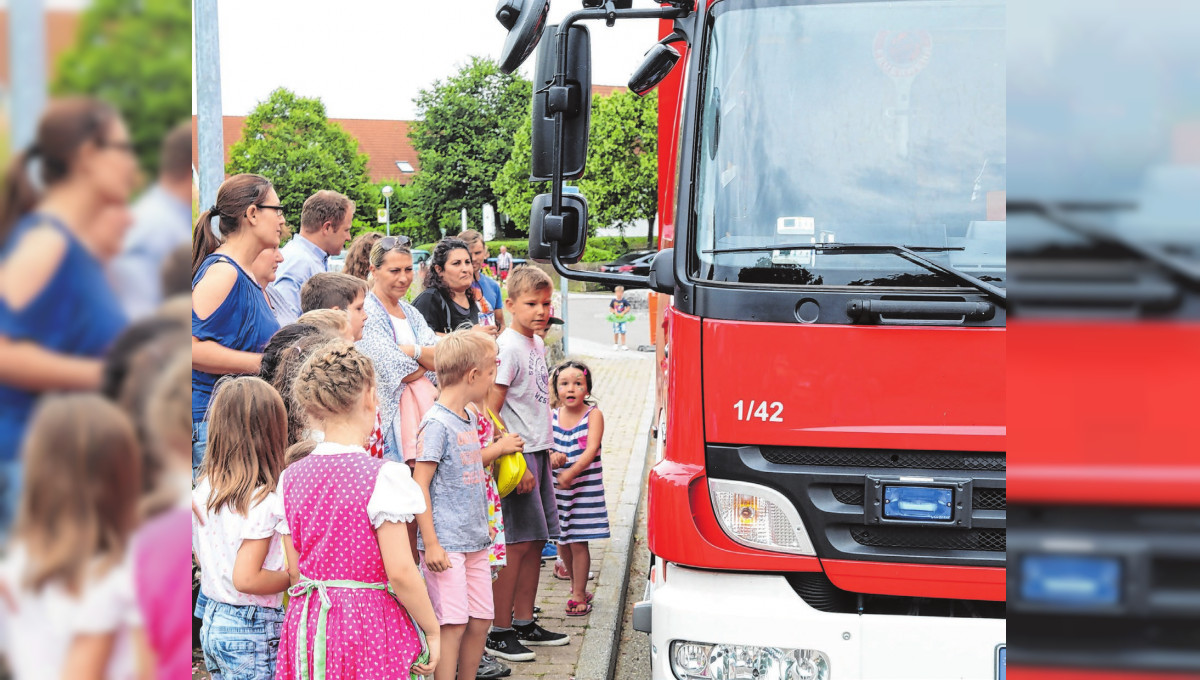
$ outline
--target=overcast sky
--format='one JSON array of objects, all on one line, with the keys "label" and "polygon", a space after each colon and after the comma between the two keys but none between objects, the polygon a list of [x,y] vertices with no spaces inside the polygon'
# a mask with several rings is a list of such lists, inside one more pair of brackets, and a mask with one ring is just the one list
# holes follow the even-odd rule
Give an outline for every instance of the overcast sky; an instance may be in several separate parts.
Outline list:
[{"label": "overcast sky", "polygon": [[[495,0],[220,0],[218,4],[220,33],[222,110],[225,115],[246,115],[276,87],[285,87],[302,96],[321,97],[331,118],[414,119],[413,98],[436,79],[448,77],[472,55],[498,58],[507,33],[494,17]],[[627,20],[610,29],[601,22],[586,22],[592,35],[594,84],[624,85],[648,48],[657,40],[657,20]],[[582,6],[578,0],[551,0],[551,22]],[[526,77],[532,77],[532,55],[521,70]],[[645,0],[639,0],[634,6],[652,6]]]}]

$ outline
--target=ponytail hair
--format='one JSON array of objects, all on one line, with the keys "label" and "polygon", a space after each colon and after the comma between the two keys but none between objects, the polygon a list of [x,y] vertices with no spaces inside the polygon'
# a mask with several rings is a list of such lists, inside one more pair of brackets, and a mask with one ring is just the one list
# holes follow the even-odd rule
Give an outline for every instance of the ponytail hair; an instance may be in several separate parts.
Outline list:
[{"label": "ponytail hair", "polygon": [[[241,219],[249,207],[261,201],[272,188],[271,182],[261,175],[253,174],[237,174],[225,180],[218,189],[216,203],[202,212],[193,230],[192,264],[192,277],[194,278],[205,259],[211,254],[230,236],[239,231],[242,225]],[[217,218],[216,233],[212,222],[213,218]]]},{"label": "ponytail hair", "polygon": [[[86,142],[101,143],[114,121],[120,119],[116,109],[103,101],[86,97],[72,97],[51,102],[40,118],[34,143],[16,155],[7,169],[0,195],[0,245],[6,244],[17,221],[24,215],[32,211],[42,197],[44,189],[54,186],[69,176],[78,151]],[[41,187],[36,186],[32,175],[35,170]],[[30,167],[33,160],[38,160],[37,167]]]}]

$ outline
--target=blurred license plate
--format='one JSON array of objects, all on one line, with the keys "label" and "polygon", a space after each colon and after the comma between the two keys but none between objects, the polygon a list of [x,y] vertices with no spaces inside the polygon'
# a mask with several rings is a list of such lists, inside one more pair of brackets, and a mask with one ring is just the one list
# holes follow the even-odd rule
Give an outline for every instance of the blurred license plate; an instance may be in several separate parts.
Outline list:
[{"label": "blurred license plate", "polygon": [[1022,582],[1021,593],[1024,600],[1056,605],[1078,607],[1104,607],[1118,604],[1120,597],[1121,571],[1121,561],[1114,557],[1059,555],[1029,555],[1022,559]]},{"label": "blurred license plate", "polygon": [[1006,674],[1006,645],[1001,645],[997,648],[996,665],[996,671],[995,676],[997,680],[1005,680]]}]

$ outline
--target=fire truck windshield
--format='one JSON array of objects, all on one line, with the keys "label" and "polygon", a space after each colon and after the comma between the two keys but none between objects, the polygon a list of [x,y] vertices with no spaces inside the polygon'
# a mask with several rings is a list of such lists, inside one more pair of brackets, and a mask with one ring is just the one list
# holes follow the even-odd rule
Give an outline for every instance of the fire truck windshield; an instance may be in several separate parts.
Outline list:
[{"label": "fire truck windshield", "polygon": [[703,44],[699,123],[694,147],[696,180],[692,206],[692,274],[696,279],[736,283],[826,286],[967,287],[963,280],[885,249],[839,250],[772,248],[792,244],[884,244],[922,248],[924,257],[998,287],[1005,285],[1006,187],[1005,11],[1003,2],[884,2],[799,4],[770,0],[726,2],[713,5]]}]

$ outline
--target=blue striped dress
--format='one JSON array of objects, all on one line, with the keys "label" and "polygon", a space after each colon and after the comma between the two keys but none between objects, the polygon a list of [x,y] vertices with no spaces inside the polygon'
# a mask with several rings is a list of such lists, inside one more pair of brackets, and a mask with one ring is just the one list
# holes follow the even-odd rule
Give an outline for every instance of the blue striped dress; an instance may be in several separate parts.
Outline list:
[{"label": "blue striped dress", "polygon": [[[610,537],[607,513],[605,505],[601,456],[599,451],[594,460],[574,481],[570,489],[555,489],[560,522],[560,543],[584,542]],[[560,408],[553,411],[554,450],[567,455],[567,462],[565,466],[554,471],[555,476],[575,463],[587,448],[589,419],[594,407],[590,407],[575,427],[569,429],[561,428],[559,422]]]}]

